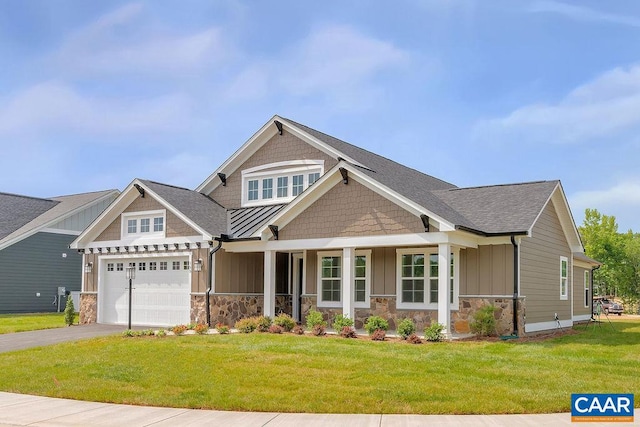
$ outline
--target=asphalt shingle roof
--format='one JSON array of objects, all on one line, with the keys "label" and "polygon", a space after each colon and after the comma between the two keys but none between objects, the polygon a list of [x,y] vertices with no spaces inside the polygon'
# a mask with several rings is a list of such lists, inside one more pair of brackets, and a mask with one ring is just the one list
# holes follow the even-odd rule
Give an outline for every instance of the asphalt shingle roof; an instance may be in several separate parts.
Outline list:
[{"label": "asphalt shingle roof", "polygon": [[227,233],[227,218],[226,209],[212,199],[196,191],[180,187],[139,179],[143,184],[174,207],[213,237]]},{"label": "asphalt shingle roof", "polygon": [[60,202],[54,200],[30,197],[5,193],[0,193],[0,241],[55,206]]}]

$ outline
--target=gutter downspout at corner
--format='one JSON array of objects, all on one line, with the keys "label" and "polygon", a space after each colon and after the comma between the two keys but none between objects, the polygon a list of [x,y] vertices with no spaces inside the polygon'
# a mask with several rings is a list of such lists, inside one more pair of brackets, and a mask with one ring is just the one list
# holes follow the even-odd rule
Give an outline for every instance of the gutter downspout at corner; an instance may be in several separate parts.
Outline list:
[{"label": "gutter downspout at corner", "polygon": [[218,245],[210,250],[208,260],[208,287],[206,293],[206,316],[207,324],[210,328],[211,325],[210,312],[210,295],[212,290],[213,276],[213,255],[221,248],[222,244],[222,239],[215,239],[218,243]]},{"label": "gutter downspout at corner", "polygon": [[518,305],[518,289],[519,273],[518,252],[519,248],[517,244],[515,239],[515,235],[511,234],[511,242],[513,246],[514,266],[514,277],[513,300],[513,336],[518,336],[518,313],[517,309]]}]

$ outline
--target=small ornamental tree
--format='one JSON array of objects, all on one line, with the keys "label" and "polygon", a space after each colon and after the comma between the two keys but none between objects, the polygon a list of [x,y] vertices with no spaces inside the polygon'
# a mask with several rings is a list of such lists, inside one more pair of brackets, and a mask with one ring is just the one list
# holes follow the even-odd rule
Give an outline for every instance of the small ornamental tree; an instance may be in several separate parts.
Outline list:
[{"label": "small ornamental tree", "polygon": [[72,326],[75,322],[75,309],[73,301],[74,300],[70,297],[67,298],[65,309],[64,312],[65,316],[64,317],[65,322],[68,326]]}]

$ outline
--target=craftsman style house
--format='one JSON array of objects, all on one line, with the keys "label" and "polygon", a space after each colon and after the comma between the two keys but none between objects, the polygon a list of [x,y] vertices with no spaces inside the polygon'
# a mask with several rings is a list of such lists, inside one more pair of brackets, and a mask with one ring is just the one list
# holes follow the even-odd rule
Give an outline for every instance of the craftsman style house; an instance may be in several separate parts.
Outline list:
[{"label": "craftsman style house", "polygon": [[0,313],[37,312],[46,312],[64,309],[66,301],[67,292],[73,292],[74,296],[80,291],[82,258],[76,251],[69,250],[69,245],[120,193],[116,190],[103,191],[63,196],[44,199],[14,194],[0,193],[0,291],[2,295],[0,299]]},{"label": "craftsman style house", "polygon": [[[192,322],[225,323],[231,325],[239,318],[263,314],[271,317],[283,311],[302,321],[311,308],[323,312],[328,319],[340,312],[351,317],[360,328],[367,317],[376,314],[388,319],[392,328],[403,318],[412,318],[420,329],[434,321],[445,324],[447,333],[468,333],[471,316],[486,303],[495,305],[500,334],[542,331],[590,319],[591,271],[598,263],[586,257],[560,181],[546,181],[468,188],[461,188],[276,115],[194,190],[137,179],[70,245],[85,254],[80,321],[125,324],[130,306],[134,324],[164,326]],[[129,302],[127,268],[136,275],[131,279],[132,306]]]}]

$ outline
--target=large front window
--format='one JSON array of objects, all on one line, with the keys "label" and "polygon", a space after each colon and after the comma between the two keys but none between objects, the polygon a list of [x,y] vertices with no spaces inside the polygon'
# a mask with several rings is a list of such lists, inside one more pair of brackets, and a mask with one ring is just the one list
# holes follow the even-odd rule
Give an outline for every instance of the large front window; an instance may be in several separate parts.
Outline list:
[{"label": "large front window", "polygon": [[[414,309],[437,308],[439,293],[439,257],[436,248],[397,249],[397,307],[403,309]],[[457,284],[455,276],[456,269],[455,264],[458,252],[454,251],[451,255],[450,271],[451,277],[449,284],[449,302],[454,309],[457,296]]]}]

